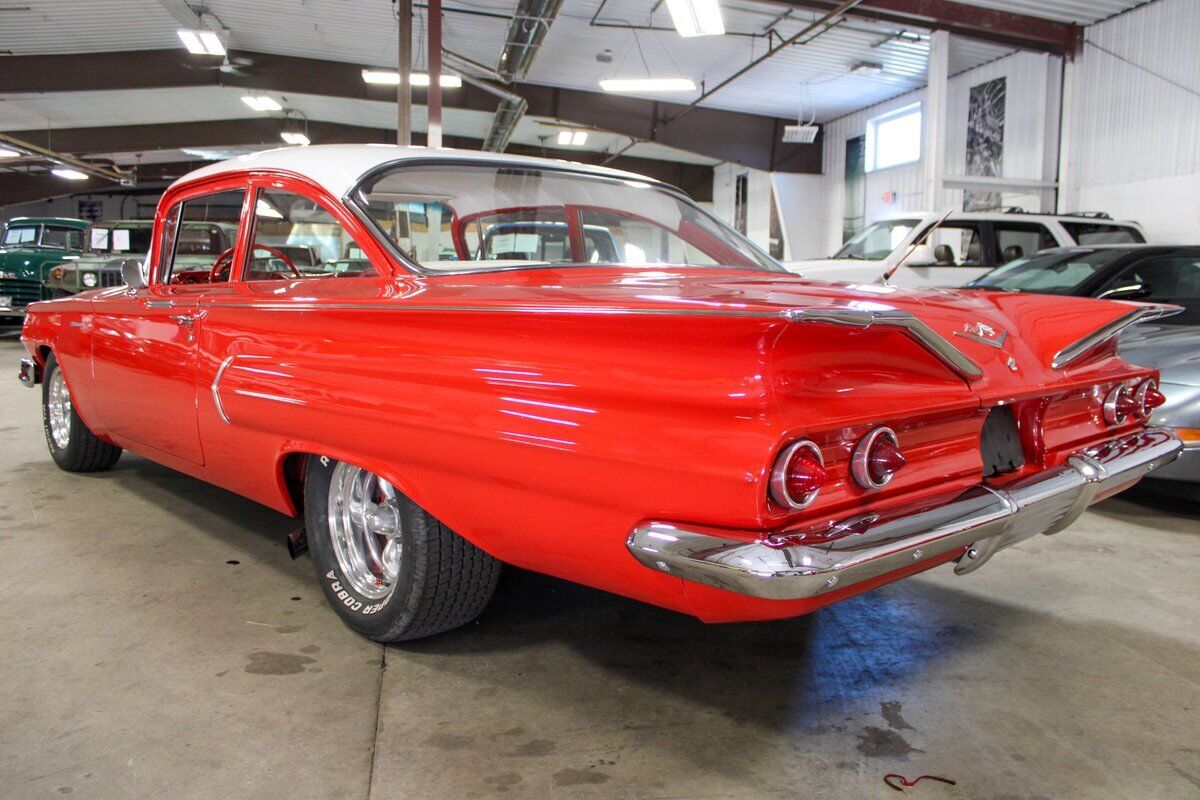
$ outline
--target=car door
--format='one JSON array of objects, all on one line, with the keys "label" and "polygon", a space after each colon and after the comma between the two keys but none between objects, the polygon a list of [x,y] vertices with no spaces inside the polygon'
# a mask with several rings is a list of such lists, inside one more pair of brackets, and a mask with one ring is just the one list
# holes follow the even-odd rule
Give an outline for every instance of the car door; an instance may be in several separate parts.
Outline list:
[{"label": "car door", "polygon": [[219,183],[205,185],[176,200],[163,216],[156,254],[152,253],[149,286],[112,294],[94,303],[93,372],[104,428],[112,434],[160,454],[196,464],[204,464],[196,413],[198,342],[204,314],[199,302],[206,296],[220,291],[229,274],[223,265],[234,263],[236,246],[228,249],[226,237],[181,237],[182,224],[195,220],[217,220],[237,225],[245,212],[246,187],[242,178],[226,178]]}]

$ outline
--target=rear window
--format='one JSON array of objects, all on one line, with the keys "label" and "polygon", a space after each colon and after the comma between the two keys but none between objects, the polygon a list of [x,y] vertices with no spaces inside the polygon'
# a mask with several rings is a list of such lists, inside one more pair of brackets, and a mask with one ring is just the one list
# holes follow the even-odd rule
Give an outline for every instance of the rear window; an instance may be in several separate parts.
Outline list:
[{"label": "rear window", "polygon": [[1061,221],[1062,226],[1079,245],[1144,243],[1145,239],[1138,230],[1127,226],[1110,223],[1076,222]]}]

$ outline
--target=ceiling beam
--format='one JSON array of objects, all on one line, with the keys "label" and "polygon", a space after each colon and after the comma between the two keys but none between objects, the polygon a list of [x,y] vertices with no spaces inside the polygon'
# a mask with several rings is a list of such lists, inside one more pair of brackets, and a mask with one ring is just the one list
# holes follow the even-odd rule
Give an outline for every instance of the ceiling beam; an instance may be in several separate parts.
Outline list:
[{"label": "ceiling beam", "polygon": [[[237,72],[226,73],[212,67],[201,57],[191,56],[181,49],[108,53],[5,57],[0,75],[0,93],[39,93],[214,86],[224,86],[280,93],[297,93],[394,103],[394,89],[364,84],[360,74],[365,65],[241,51],[230,55],[253,61]],[[505,87],[528,102],[527,113],[668,145],[686,151],[763,170],[820,174],[822,146],[820,139],[814,144],[780,144],[784,126],[795,120],[699,107],[665,128],[663,123],[686,106],[624,96],[516,82]],[[461,89],[445,92],[447,107],[494,112],[499,101],[492,93],[466,83]],[[56,132],[53,145],[58,149],[74,152],[60,141]],[[423,102],[424,90],[414,88],[414,102]],[[182,140],[163,147],[190,146]],[[181,134],[194,124],[180,125]]]},{"label": "ceiling beam", "polygon": [[159,0],[160,4],[174,17],[183,28],[194,30],[200,30],[206,27],[198,13],[184,0]]},{"label": "ceiling beam", "polygon": [[[217,148],[265,144],[280,145],[278,119],[236,119],[228,120],[21,132],[21,139],[37,141],[51,136],[59,148],[81,152],[137,152],[184,147]],[[84,185],[70,184],[59,178],[44,173],[0,172],[0,206],[22,203],[70,194],[85,194],[119,188],[112,182],[95,179]],[[699,201],[712,201],[713,169],[706,165],[622,156],[606,165],[642,174],[677,186]],[[314,121],[309,123],[309,135],[315,143],[395,142],[395,131]],[[588,163],[600,163],[607,155],[601,152],[575,151],[514,145],[507,151],[516,154],[561,158]],[[144,165],[137,170],[138,183],[173,179],[208,162],[195,162]],[[482,144],[479,139],[445,136],[444,146],[478,150]],[[424,134],[413,133],[414,144],[424,144]]]},{"label": "ceiling beam", "polygon": [[[1035,51],[1067,56],[1074,56],[1082,42],[1083,26],[1010,11],[982,7],[954,0],[865,0],[846,15],[901,25],[909,25],[949,32],[963,37]],[[772,0],[778,4],[818,11],[830,11],[839,5],[838,0]]]}]

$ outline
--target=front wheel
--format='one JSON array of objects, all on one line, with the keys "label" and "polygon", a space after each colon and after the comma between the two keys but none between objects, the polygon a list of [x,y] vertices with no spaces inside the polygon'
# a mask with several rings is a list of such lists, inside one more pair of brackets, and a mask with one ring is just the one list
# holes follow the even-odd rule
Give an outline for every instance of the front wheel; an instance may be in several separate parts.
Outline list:
[{"label": "front wheel", "polygon": [[500,571],[500,562],[459,536],[380,477],[360,467],[325,457],[309,457],[305,483],[305,516],[308,541],[316,572],[328,600],[345,623],[358,633],[381,643],[411,640],[447,631],[470,622],[484,609],[493,594]]},{"label": "front wheel", "polygon": [[46,359],[43,383],[43,422],[46,441],[53,459],[61,469],[72,472],[86,472],[107,470],[116,464],[122,452],[120,448],[103,441],[93,434],[76,412],[64,374],[55,357],[51,352]]}]

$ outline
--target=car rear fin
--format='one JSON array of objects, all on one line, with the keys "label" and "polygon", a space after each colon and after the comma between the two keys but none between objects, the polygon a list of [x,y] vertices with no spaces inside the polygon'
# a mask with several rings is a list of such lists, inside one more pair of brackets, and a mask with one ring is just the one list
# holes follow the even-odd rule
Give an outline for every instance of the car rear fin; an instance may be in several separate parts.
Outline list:
[{"label": "car rear fin", "polygon": [[873,325],[898,327],[944,364],[965,380],[972,381],[984,376],[983,370],[972,360],[960,351],[950,342],[909,312],[893,308],[867,309],[842,306],[820,308],[815,307],[786,309],[781,315],[790,322],[825,323],[867,328]]},{"label": "car rear fin", "polygon": [[1132,325],[1180,313],[1184,310],[1181,306],[1166,304],[1144,304],[1136,307],[1057,352],[1052,360],[1051,365],[1054,369],[1063,369],[1078,362],[1085,357]]}]

